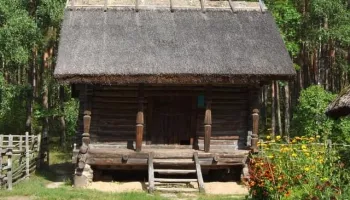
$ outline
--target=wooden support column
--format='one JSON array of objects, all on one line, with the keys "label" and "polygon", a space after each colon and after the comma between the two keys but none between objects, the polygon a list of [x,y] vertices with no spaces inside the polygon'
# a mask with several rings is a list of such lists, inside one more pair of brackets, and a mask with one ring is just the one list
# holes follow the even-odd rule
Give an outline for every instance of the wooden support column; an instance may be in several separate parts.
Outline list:
[{"label": "wooden support column", "polygon": [[140,152],[142,148],[143,135],[144,131],[144,104],[144,85],[142,84],[139,85],[138,104],[138,110],[136,120],[136,152]]},{"label": "wooden support column", "polygon": [[212,129],[212,115],[211,111],[212,97],[212,87],[210,86],[208,86],[206,90],[206,108],[204,122],[204,150],[205,152],[209,152],[210,150],[210,141]]},{"label": "wooden support column", "polygon": [[251,144],[252,150],[253,152],[257,152],[258,150],[258,145],[257,147],[258,141],[258,134],[259,126],[258,128],[259,124],[259,110],[257,109],[253,109],[252,118],[252,135]]},{"label": "wooden support column", "polygon": [[250,122],[251,130],[251,148],[252,152],[258,152],[258,145],[257,147],[258,141],[259,121],[259,96],[260,92],[258,88],[250,88],[249,91],[249,107],[251,114]]},{"label": "wooden support column", "polygon": [[84,132],[82,135],[82,144],[79,150],[78,157],[78,161],[74,179],[74,186],[77,187],[84,187],[88,185],[92,180],[93,173],[89,165],[86,164],[88,151],[90,142],[90,131],[91,119],[92,97],[93,91],[91,87],[91,86],[86,85],[85,88],[85,94],[84,111],[83,122]]}]

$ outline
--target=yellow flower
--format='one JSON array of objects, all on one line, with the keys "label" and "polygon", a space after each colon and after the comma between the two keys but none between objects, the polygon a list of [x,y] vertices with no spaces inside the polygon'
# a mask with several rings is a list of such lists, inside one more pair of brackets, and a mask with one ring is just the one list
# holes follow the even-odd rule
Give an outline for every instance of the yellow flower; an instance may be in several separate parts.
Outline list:
[{"label": "yellow flower", "polygon": [[297,154],[293,153],[292,156],[293,157],[297,157]]},{"label": "yellow flower", "polygon": [[297,141],[298,140],[294,139],[293,138],[292,143],[296,143]]},{"label": "yellow flower", "polygon": [[295,136],[295,140],[301,140],[301,138],[297,136],[296,138]]},{"label": "yellow flower", "polygon": [[306,156],[310,156],[310,155],[307,151],[305,154]]},{"label": "yellow flower", "polygon": [[320,179],[322,180],[320,181],[326,181],[330,180],[326,177],[324,177]]},{"label": "yellow flower", "polygon": [[275,157],[273,155],[269,155],[269,156],[267,157],[271,159]]},{"label": "yellow flower", "polygon": [[322,159],[320,159],[319,162],[319,163],[323,164],[321,163],[324,163],[324,160]]},{"label": "yellow flower", "polygon": [[309,140],[312,141],[316,139],[314,137],[310,137]]},{"label": "yellow flower", "polygon": [[276,141],[274,140],[269,141],[272,143],[273,143]]},{"label": "yellow flower", "polygon": [[266,135],[266,139],[270,139],[271,137],[269,134],[267,137]]},{"label": "yellow flower", "polygon": [[319,139],[321,137],[319,135],[315,135],[317,136],[315,137]]},{"label": "yellow flower", "polygon": [[308,148],[307,147],[306,145],[302,145],[301,147],[303,150]]},{"label": "yellow flower", "polygon": [[276,140],[280,140],[281,138],[281,136],[276,136]]},{"label": "yellow flower", "polygon": [[305,167],[304,169],[306,172],[310,170],[310,168],[309,167]]}]

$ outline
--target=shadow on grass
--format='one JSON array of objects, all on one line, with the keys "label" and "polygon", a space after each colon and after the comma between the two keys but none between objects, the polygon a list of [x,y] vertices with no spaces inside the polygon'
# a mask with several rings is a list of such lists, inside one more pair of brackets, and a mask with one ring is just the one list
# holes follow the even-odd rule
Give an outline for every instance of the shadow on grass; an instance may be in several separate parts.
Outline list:
[{"label": "shadow on grass", "polygon": [[70,162],[65,162],[63,163],[58,163],[49,165],[51,166],[44,165],[40,167],[41,168],[37,170],[35,174],[38,176],[42,177],[47,180],[53,182],[68,182],[72,183],[73,174],[74,170],[74,165]]}]

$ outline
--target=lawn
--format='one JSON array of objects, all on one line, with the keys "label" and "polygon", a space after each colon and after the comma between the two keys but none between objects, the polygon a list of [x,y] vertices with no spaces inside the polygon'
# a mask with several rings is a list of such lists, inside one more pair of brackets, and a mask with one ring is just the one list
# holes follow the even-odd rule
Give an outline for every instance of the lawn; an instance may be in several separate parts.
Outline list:
[{"label": "lawn", "polygon": [[[94,190],[84,189],[77,189],[72,187],[70,181],[69,181],[64,185],[58,188],[52,189],[46,188],[46,185],[51,182],[46,179],[47,174],[38,173],[33,175],[30,179],[24,181],[15,186],[12,191],[3,190],[0,194],[0,199],[6,199],[9,197],[13,197],[17,198],[22,197],[20,198],[24,200],[28,199],[48,199],[52,200],[67,199],[83,200],[84,199],[93,199],[114,200],[123,199],[127,200],[132,199],[153,200],[157,200],[170,199],[162,196],[158,193],[153,194],[149,194],[145,192],[134,192],[120,193],[102,192]],[[231,196],[217,195],[199,195],[196,197],[187,197],[181,194],[177,194],[177,198],[186,199],[190,199],[207,200],[211,199],[215,200],[234,199],[244,199],[244,196]],[[53,176],[50,173],[49,176]]]},{"label": "lawn", "polygon": [[[48,199],[52,200],[65,199],[73,199],[77,200],[92,199],[114,200],[123,199],[161,200],[170,198],[158,193],[153,194],[149,194],[145,192],[130,192],[120,193],[104,192],[88,189],[81,189],[73,188],[71,180],[67,179],[64,185],[54,189],[48,188],[45,186],[57,179],[58,171],[63,170],[56,167],[59,166],[69,170],[69,166],[70,156],[63,152],[55,151],[51,151],[50,158],[50,168],[47,168],[32,174],[30,178],[15,185],[13,191],[3,190],[0,193],[0,199],[7,199],[11,196],[10,200],[17,199],[25,200],[38,199]],[[181,194],[177,194],[177,196],[171,199],[187,199],[210,200],[245,199],[245,196],[219,195],[211,195],[199,194],[195,197],[191,196],[191,197]]]}]

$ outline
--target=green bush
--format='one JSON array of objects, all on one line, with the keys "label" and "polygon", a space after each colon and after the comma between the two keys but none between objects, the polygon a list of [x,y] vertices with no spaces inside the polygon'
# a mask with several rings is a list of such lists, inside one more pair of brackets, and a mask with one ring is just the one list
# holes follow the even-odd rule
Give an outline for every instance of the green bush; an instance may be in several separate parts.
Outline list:
[{"label": "green bush", "polygon": [[295,110],[292,121],[291,125],[291,131],[292,135],[297,136],[313,136],[320,135],[324,138],[327,138],[332,132],[335,121],[329,118],[325,115],[325,111],[328,105],[336,96],[331,93],[326,91],[320,86],[312,86],[302,91],[298,100],[298,104]]}]

